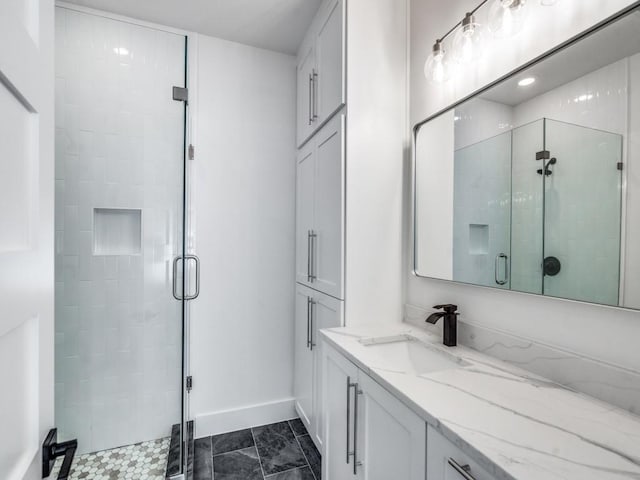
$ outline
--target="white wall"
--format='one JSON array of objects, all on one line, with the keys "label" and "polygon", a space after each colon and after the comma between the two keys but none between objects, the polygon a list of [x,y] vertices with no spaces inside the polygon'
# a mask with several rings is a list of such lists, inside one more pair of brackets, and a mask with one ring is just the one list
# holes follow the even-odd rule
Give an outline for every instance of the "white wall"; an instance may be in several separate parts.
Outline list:
[{"label": "white wall", "polygon": [[195,250],[201,261],[201,294],[191,305],[191,372],[194,378],[194,388],[191,395],[191,416],[196,419],[197,437],[293,417],[292,383],[293,365],[295,169],[295,65],[293,57],[204,36],[199,36],[196,159],[193,164],[193,213],[195,217]]},{"label": "white wall", "polygon": [[403,254],[402,221],[403,217],[403,156],[408,149],[409,127],[406,122],[406,99],[407,21],[406,0],[376,0],[373,6],[371,0],[348,0],[347,5],[348,26],[347,31],[347,96],[348,112],[347,129],[346,210],[345,322],[352,326],[360,323],[400,321],[402,316]]},{"label": "white wall", "polygon": [[417,242],[415,249],[416,262],[415,268],[421,275],[453,280],[454,207],[454,113],[450,111],[440,116],[428,125],[418,130],[415,143],[416,157],[425,160],[416,171],[416,206],[424,214],[415,222],[416,238],[426,240]]},{"label": "white wall", "polygon": [[[406,299],[408,303],[429,307],[437,303],[450,302],[458,304],[462,313],[461,320],[499,329],[596,359],[636,370],[640,370],[640,360],[637,354],[637,340],[640,336],[640,313],[636,312],[478,287],[460,285],[414,277],[408,264]],[[503,43],[501,49],[492,49],[477,68],[468,70],[465,75],[444,86],[429,86],[422,72],[424,62],[435,38],[443,34],[447,27],[457,22],[477,3],[473,0],[445,3],[435,0],[411,0],[411,124],[421,120],[564,41],[633,2],[626,0],[612,0],[605,2],[594,0],[568,0],[560,2],[554,7],[545,9],[532,2],[531,27],[520,34],[516,39]],[[406,225],[407,250],[411,248],[410,224]],[[410,185],[407,180],[405,200],[410,201]],[[604,339],[615,338],[615,347]]]}]

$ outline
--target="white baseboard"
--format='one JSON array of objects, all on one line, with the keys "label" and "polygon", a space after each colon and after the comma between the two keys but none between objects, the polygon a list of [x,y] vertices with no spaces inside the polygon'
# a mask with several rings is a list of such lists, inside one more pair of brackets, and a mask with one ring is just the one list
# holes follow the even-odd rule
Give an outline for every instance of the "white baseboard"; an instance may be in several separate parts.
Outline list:
[{"label": "white baseboard", "polygon": [[291,419],[298,417],[294,406],[295,398],[286,398],[277,401],[247,406],[234,409],[208,413],[195,416],[195,438],[198,438],[230,432],[257,426],[269,424]]}]

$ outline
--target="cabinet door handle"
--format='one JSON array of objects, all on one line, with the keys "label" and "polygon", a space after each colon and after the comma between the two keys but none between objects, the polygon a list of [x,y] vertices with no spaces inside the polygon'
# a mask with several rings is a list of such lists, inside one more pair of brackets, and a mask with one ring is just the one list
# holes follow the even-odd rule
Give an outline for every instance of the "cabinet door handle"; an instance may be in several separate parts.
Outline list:
[{"label": "cabinet door handle", "polygon": [[309,73],[308,84],[308,125],[312,125],[313,121],[313,74]]},{"label": "cabinet door handle", "polygon": [[451,457],[448,459],[448,463],[458,474],[459,472],[460,476],[466,480],[477,480],[471,474],[471,468],[468,464],[466,465],[461,465],[452,458]]},{"label": "cabinet door handle", "polygon": [[313,121],[317,120],[318,116],[317,108],[318,86],[318,74],[314,69],[312,72],[312,86],[313,84],[312,93],[312,119]]},{"label": "cabinet door handle", "polygon": [[311,341],[310,336],[311,327],[310,329],[311,318],[311,304],[312,300],[311,297],[307,297],[307,348],[310,348]]},{"label": "cabinet door handle", "polygon": [[314,230],[309,230],[308,233],[308,280],[311,284],[316,280],[315,269],[315,242],[317,235]]},{"label": "cabinet door handle", "polygon": [[[494,271],[495,280],[496,284],[501,285],[505,285],[508,281],[508,257],[505,253],[501,253],[496,256],[495,260]],[[499,279],[498,274],[500,259],[504,259],[504,274],[503,279]]]},{"label": "cabinet door handle", "polygon": [[358,456],[357,440],[358,436],[358,415],[359,395],[362,394],[362,390],[359,389],[359,383],[353,384],[354,390],[354,404],[353,439],[353,476],[357,475],[357,467],[363,464],[357,460]]},{"label": "cabinet door handle", "polygon": [[313,347],[317,346],[313,341],[313,325],[315,318],[315,310],[316,302],[313,298],[309,298],[309,350],[313,351]]},{"label": "cabinet door handle", "polygon": [[349,376],[347,377],[346,400],[346,463],[349,464],[350,458],[354,453],[350,450],[350,441],[351,433],[350,435],[351,421],[351,407],[350,394],[351,388],[357,385],[351,382],[351,377]]}]

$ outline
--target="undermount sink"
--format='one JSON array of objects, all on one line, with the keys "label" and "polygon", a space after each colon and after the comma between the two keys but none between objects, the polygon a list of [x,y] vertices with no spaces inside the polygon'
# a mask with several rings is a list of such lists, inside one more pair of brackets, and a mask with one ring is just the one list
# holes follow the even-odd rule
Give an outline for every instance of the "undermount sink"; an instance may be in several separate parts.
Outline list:
[{"label": "undermount sink", "polygon": [[406,373],[418,374],[417,375],[470,366],[471,364],[456,356],[429,345],[409,335],[398,335],[394,336],[365,338],[358,341],[371,352],[371,367]]}]

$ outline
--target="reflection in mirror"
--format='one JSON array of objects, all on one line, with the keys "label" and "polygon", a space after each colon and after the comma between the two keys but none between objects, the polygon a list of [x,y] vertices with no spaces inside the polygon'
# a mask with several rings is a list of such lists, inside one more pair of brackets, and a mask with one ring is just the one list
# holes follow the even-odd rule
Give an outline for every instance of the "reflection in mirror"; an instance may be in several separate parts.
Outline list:
[{"label": "reflection in mirror", "polygon": [[415,270],[417,275],[518,291],[640,309],[640,12],[635,11],[455,107],[418,125],[415,130]]}]

